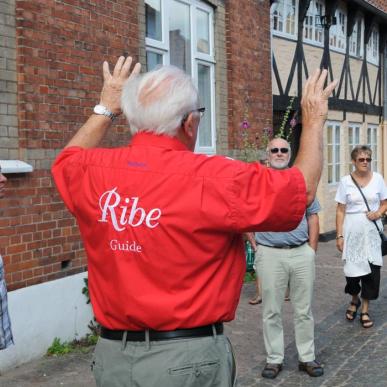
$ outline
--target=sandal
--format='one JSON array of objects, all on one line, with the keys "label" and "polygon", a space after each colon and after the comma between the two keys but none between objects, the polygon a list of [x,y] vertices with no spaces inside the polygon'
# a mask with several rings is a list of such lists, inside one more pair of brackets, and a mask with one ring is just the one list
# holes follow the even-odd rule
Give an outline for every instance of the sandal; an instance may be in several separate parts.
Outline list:
[{"label": "sandal", "polygon": [[357,312],[361,304],[361,302],[359,298],[357,303],[355,303],[352,301],[351,300],[350,305],[354,306],[356,308],[355,311],[351,310],[352,309],[347,309],[346,312],[346,318],[348,321],[352,321],[355,320],[356,316],[357,316]]},{"label": "sandal", "polygon": [[[371,328],[374,324],[372,320],[371,320],[369,315],[366,311],[365,313],[360,313],[360,323],[361,323],[363,328]],[[364,319],[363,316],[368,316],[368,319]]]},{"label": "sandal", "polygon": [[254,305],[263,303],[262,302],[262,298],[258,296],[256,297],[255,297],[251,299],[247,302],[249,302],[249,304]]}]

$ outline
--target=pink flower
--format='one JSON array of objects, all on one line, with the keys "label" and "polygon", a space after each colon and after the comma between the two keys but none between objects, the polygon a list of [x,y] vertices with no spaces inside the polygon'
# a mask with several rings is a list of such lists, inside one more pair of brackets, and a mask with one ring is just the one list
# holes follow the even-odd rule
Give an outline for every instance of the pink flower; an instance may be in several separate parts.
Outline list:
[{"label": "pink flower", "polygon": [[294,117],[290,120],[290,124],[291,128],[294,128],[296,126],[297,122],[297,121]]},{"label": "pink flower", "polygon": [[247,119],[244,119],[241,125],[241,126],[243,129],[247,129],[250,128],[250,124]]}]

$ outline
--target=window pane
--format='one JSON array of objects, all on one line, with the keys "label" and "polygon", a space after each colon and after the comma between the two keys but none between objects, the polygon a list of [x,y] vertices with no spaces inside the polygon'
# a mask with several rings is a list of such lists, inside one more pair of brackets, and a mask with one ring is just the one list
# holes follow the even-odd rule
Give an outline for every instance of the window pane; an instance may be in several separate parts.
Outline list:
[{"label": "window pane", "polygon": [[160,54],[155,52],[147,51],[146,55],[147,65],[147,71],[149,71],[153,70],[156,66],[164,64],[163,63],[162,55]]},{"label": "window pane", "polygon": [[146,16],[146,37],[161,41],[162,39],[161,16],[161,7],[160,0],[145,0]]},{"label": "window pane", "polygon": [[191,47],[190,24],[190,10],[188,5],[172,0],[170,3],[170,8],[172,12],[169,13],[169,29],[170,51],[170,63],[184,70],[189,74],[191,74]]},{"label": "window pane", "polygon": [[209,20],[210,22],[209,14],[206,12],[198,9],[197,12],[197,51],[200,52],[208,54],[210,53],[209,38]]},{"label": "window pane", "polygon": [[327,130],[327,142],[328,144],[332,144],[332,128],[330,125]]},{"label": "window pane", "polygon": [[332,165],[328,165],[328,183],[332,183],[333,181],[333,169]]},{"label": "window pane", "polygon": [[335,169],[335,182],[338,182],[340,179],[340,165],[338,164],[336,164]]},{"label": "window pane", "polygon": [[331,145],[328,145],[327,149],[328,153],[327,158],[328,156],[328,163],[332,163],[333,162],[332,147]]},{"label": "window pane", "polygon": [[211,82],[210,67],[198,63],[198,83],[199,97],[201,106],[206,108],[204,115],[201,119],[199,128],[198,143],[199,146],[212,146],[211,125]]},{"label": "window pane", "polygon": [[340,143],[340,133],[339,126],[336,126],[335,129],[335,143],[338,144]]}]

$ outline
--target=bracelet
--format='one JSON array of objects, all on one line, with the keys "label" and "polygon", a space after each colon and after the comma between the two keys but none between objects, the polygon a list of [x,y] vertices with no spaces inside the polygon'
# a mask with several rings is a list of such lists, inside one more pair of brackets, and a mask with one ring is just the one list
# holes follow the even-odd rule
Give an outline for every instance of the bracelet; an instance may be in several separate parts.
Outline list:
[{"label": "bracelet", "polygon": [[342,236],[344,235],[337,235],[336,238],[336,240],[345,238]]}]

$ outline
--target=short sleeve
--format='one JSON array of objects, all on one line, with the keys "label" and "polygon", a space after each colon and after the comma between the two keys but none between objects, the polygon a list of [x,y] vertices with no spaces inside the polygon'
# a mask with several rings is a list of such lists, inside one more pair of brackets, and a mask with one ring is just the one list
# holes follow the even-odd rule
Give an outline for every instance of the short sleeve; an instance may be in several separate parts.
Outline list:
[{"label": "short sleeve", "polygon": [[340,180],[340,182],[336,193],[335,200],[335,201],[341,204],[346,204],[346,193],[344,177]]},{"label": "short sleeve", "polygon": [[380,186],[381,184],[380,193],[380,199],[382,200],[386,200],[387,198],[387,187],[382,176],[380,174]]},{"label": "short sleeve", "polygon": [[234,178],[233,185],[232,205],[233,209],[232,214],[237,231],[241,232],[248,231],[288,231],[296,228],[303,217],[306,209],[306,188],[304,178],[299,169],[295,167],[283,170],[277,170],[265,167],[257,163],[240,163],[241,167]]},{"label": "short sleeve", "polygon": [[313,202],[308,206],[306,212],[306,216],[308,217],[314,214],[316,214],[321,211],[321,207],[319,202],[317,198],[315,198]]},{"label": "short sleeve", "polygon": [[81,185],[82,178],[84,171],[81,164],[81,159],[84,149],[80,147],[68,147],[61,152],[55,160],[51,170],[57,188],[64,202],[70,211],[70,212],[74,214],[74,205],[77,187]]}]

